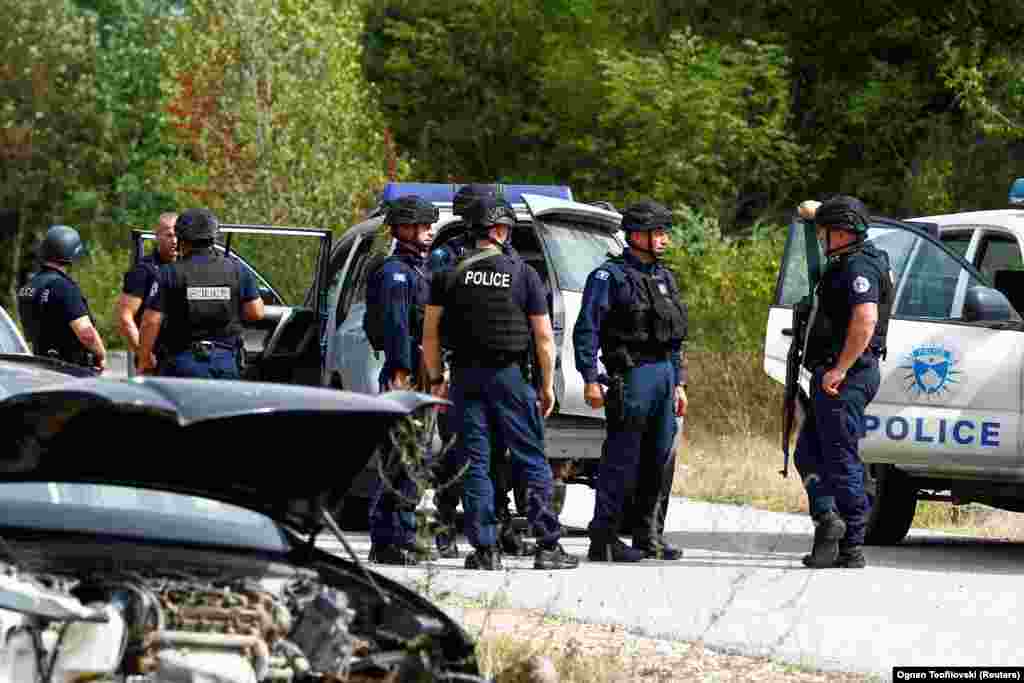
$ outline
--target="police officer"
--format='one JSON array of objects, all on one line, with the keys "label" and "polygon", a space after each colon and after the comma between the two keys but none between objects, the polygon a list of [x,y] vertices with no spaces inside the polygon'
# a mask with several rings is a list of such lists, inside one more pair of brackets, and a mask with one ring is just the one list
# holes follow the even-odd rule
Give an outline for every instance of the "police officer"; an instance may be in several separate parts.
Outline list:
[{"label": "police officer", "polygon": [[[473,247],[475,240],[470,221],[467,215],[467,209],[475,200],[484,197],[498,197],[496,186],[489,184],[471,183],[463,186],[457,191],[452,200],[452,210],[453,214],[462,218],[465,226],[461,232],[430,252],[428,267],[431,272],[451,269],[455,263],[465,252]],[[506,250],[510,250],[512,246],[506,245]]]},{"label": "police officer", "polygon": [[[174,227],[181,246],[181,256],[176,262],[162,267],[146,298],[142,324],[139,369],[140,374],[159,374],[163,376],[223,379],[240,379],[239,356],[242,352],[242,320],[253,322],[263,319],[264,307],[253,277],[237,260],[225,258],[217,253],[213,243],[219,231],[219,220],[207,209],[187,209],[178,216]],[[153,346],[159,333],[164,353],[158,368]],[[160,330],[166,316],[166,328]]]},{"label": "police officer", "polygon": [[[551,324],[540,276],[521,259],[505,254],[501,249],[516,222],[515,213],[505,200],[486,196],[475,201],[470,209],[474,217],[476,245],[457,262],[454,269],[434,278],[424,322],[424,354],[434,396],[448,396],[448,388],[441,370],[441,336],[452,351],[451,420],[460,437],[456,446],[459,462],[469,462],[463,489],[466,535],[474,550],[466,559],[465,568],[492,570],[501,569],[493,485],[490,477],[491,435],[497,432],[510,452],[510,467],[514,480],[527,488],[527,516],[532,527],[539,531],[534,567],[542,570],[578,567],[578,559],[566,553],[560,544],[561,528],[551,509],[552,475],[544,453],[543,420],[554,407],[553,373],[555,353]],[[523,355],[528,352],[531,335],[535,341],[542,374],[539,408],[537,392],[526,382],[521,367]]]},{"label": "police officer", "polygon": [[[428,269],[433,273],[450,270],[461,257],[473,246],[482,226],[473,225],[474,218],[468,210],[476,199],[487,197],[498,198],[498,187],[492,184],[471,183],[462,186],[453,197],[452,206],[453,214],[462,217],[464,224],[463,231],[432,251],[428,261]],[[509,466],[505,454],[507,450],[500,438],[500,434],[494,433],[492,439],[491,477],[495,495],[495,508],[500,527],[499,538],[503,553],[518,556],[535,554],[536,546],[525,539],[523,533],[514,527],[509,506]],[[458,494],[457,487],[451,487],[436,498],[440,518],[445,528],[454,529]],[[438,431],[443,442],[448,443],[452,435],[447,411],[438,415]],[[510,244],[506,243],[501,246],[506,255],[516,256],[517,252]],[[450,462],[442,470],[442,478],[450,481],[452,473]],[[562,493],[564,501],[564,483],[556,482],[555,495]],[[439,540],[445,537],[439,534]]]},{"label": "police officer", "polygon": [[156,245],[151,254],[140,259],[133,268],[124,274],[122,291],[115,309],[115,316],[119,322],[120,332],[133,356],[138,357],[140,346],[140,338],[139,327],[143,312],[143,302],[153,283],[158,277],[160,267],[175,261],[178,255],[175,225],[177,214],[172,212],[165,212],[159,216],[155,231]]},{"label": "police officer", "polygon": [[799,210],[805,218],[813,216],[828,262],[816,291],[805,346],[804,365],[810,373],[810,411],[798,437],[794,459],[808,495],[810,511],[816,527],[811,553],[803,558],[804,565],[814,568],[863,568],[866,564],[862,548],[869,506],[864,487],[864,467],[859,457],[858,440],[865,435],[865,410],[878,391],[880,383],[879,358],[884,356],[893,284],[888,254],[865,242],[868,231],[868,210],[856,197],[840,195],[821,203],[805,202]]},{"label": "police officer", "polygon": [[99,332],[95,329],[87,302],[79,286],[68,274],[72,264],[84,254],[84,247],[79,233],[67,225],[55,225],[48,230],[41,246],[42,267],[18,291],[19,314],[28,341],[35,355],[54,358],[74,364],[104,369],[106,364],[106,349]]},{"label": "police officer", "polygon": [[[597,477],[594,516],[588,530],[591,541],[588,556],[592,561],[633,562],[648,558],[678,560],[683,552],[664,540],[665,515],[674,475],[674,440],[678,429],[675,417],[684,415],[687,409],[685,356],[682,346],[687,332],[687,312],[671,273],[657,262],[668,246],[672,212],[653,200],[643,200],[627,208],[620,224],[629,244],[620,257],[612,257],[588,276],[579,315],[573,333],[577,370],[584,376],[584,400],[595,410],[605,406],[607,435]],[[617,537],[626,507],[634,499],[640,513],[630,548]],[[610,376],[607,394],[598,382],[597,351]]]},{"label": "police officer", "polygon": [[[396,244],[394,252],[370,276],[367,287],[364,327],[374,346],[383,349],[386,358],[379,377],[381,391],[418,389],[426,392],[428,387],[420,385],[422,323],[429,292],[429,276],[424,265],[432,239],[432,224],[440,217],[437,208],[421,197],[408,195],[393,201],[385,218]],[[387,564],[414,565],[427,554],[416,543],[415,501],[419,499],[418,485],[401,467],[385,482],[377,479],[371,496],[370,529],[371,543],[370,560]],[[450,557],[454,546],[447,536],[440,540],[439,549]]]}]

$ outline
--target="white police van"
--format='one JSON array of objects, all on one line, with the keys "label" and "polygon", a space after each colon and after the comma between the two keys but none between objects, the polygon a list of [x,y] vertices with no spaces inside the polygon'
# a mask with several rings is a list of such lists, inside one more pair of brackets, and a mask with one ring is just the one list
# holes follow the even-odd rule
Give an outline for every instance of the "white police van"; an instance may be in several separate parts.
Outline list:
[{"label": "white police van", "polygon": [[[556,343],[555,386],[556,406],[545,426],[546,452],[553,465],[573,463],[575,474],[566,480],[590,483],[605,435],[603,410],[593,411],[583,400],[583,381],[575,366],[572,330],[580,310],[584,286],[589,273],[603,263],[609,253],[620,254],[625,244],[619,226],[622,215],[607,206],[575,201],[570,187],[539,185],[495,185],[516,212],[519,223],[511,233],[511,243],[521,257],[536,269],[546,287]],[[366,307],[366,286],[375,251],[380,251],[385,201],[409,194],[419,195],[439,208],[440,218],[433,224],[435,250],[464,229],[461,219],[452,213],[452,199],[462,185],[452,184],[390,182],[385,186],[378,205],[363,221],[347,229],[333,247],[328,265],[327,322],[322,341],[325,361],[322,385],[368,393],[378,393],[378,377],[385,358],[371,348],[362,325]],[[393,240],[387,239],[385,252],[393,249]],[[356,484],[356,490],[365,489],[366,480]]]},{"label": "white police van", "polygon": [[[877,396],[867,410],[866,436],[859,450],[868,470],[867,487],[872,504],[866,542],[878,545],[899,543],[909,531],[919,499],[960,503],[977,502],[1012,511],[1024,511],[1024,393],[1024,324],[1017,310],[1024,310],[1024,210],[1008,209],[920,217],[906,221],[872,217],[868,240],[889,254],[896,282],[886,357],[881,363],[882,382]],[[787,352],[792,340],[792,305],[809,292],[803,230],[796,221],[790,229],[767,327],[763,368],[773,379],[784,384]],[[808,374],[802,370],[802,391],[806,393]]]}]

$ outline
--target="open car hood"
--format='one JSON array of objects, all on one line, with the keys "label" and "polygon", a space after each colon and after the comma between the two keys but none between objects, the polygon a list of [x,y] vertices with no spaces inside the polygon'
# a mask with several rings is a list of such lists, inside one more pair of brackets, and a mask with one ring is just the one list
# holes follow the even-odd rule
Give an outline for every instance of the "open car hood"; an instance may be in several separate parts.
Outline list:
[{"label": "open car hood", "polygon": [[320,505],[333,509],[381,444],[389,443],[388,431],[402,419],[443,401],[409,391],[370,395],[314,387],[252,382],[147,377],[130,379],[81,378],[27,388],[0,400],[0,482],[73,482],[133,486],[206,497],[260,512],[305,534],[321,529]]}]

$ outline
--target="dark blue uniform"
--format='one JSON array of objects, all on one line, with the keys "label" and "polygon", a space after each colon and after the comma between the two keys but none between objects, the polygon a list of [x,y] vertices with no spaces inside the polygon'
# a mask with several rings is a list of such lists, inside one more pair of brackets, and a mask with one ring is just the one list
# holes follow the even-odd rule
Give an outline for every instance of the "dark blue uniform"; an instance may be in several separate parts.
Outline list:
[{"label": "dark blue uniform", "polygon": [[[508,509],[509,479],[504,455],[507,450],[499,432],[493,432],[491,446],[492,457],[491,472],[495,495],[495,509],[502,527],[502,545],[505,553],[528,554],[533,552],[531,545],[523,541],[511,525],[511,514]],[[432,251],[428,258],[428,268],[433,273],[451,270],[462,256],[472,247],[473,239],[472,234],[464,233],[449,240],[442,246]],[[437,497],[438,511],[443,523],[451,526],[447,520],[454,520],[459,492],[454,486]],[[443,442],[447,443],[452,435],[449,412],[438,413],[438,432]],[[448,462],[442,472],[442,477],[448,482],[457,471]],[[516,249],[506,244],[502,249],[507,256],[517,256]]]},{"label": "dark blue uniform", "polygon": [[[402,250],[387,259],[370,277],[367,286],[367,310],[381,316],[385,361],[379,377],[380,388],[383,392],[397,370],[406,370],[414,379],[421,363],[422,312],[429,298],[429,279],[424,258],[407,250]],[[384,482],[376,479],[371,496],[370,534],[373,545],[395,545],[408,547],[414,545],[416,532],[415,506],[405,503],[385,487]],[[401,469],[393,475],[391,484],[406,501],[418,500],[419,494],[418,487],[405,470]]]},{"label": "dark blue uniform", "polygon": [[[154,250],[150,255],[142,257],[133,268],[124,274],[123,281],[122,293],[139,298],[145,301],[154,281],[159,277],[160,268],[167,263],[160,258],[158,250]],[[136,324],[140,324],[143,311],[142,306],[136,314]]]},{"label": "dark blue uniform", "polygon": [[634,544],[648,545],[663,533],[665,512],[674,472],[673,444],[677,431],[675,413],[676,387],[687,383],[685,360],[682,347],[685,336],[685,307],[678,303],[684,329],[674,332],[672,341],[658,342],[638,336],[636,343],[619,343],[611,339],[613,325],[617,325],[624,340],[632,329],[645,329],[650,323],[632,313],[646,294],[639,290],[646,287],[643,275],[650,276],[656,290],[648,295],[678,302],[678,293],[671,273],[657,263],[645,264],[626,249],[621,258],[608,261],[588,276],[579,315],[573,333],[576,366],[586,383],[598,382],[597,354],[600,348],[603,362],[609,373],[621,378],[621,395],[610,389],[605,402],[607,436],[597,478],[594,516],[589,529],[592,540],[611,539],[617,535],[625,510],[635,495],[640,517],[634,536]]},{"label": "dark blue uniform", "polygon": [[[529,343],[530,330],[528,317],[548,314],[544,288],[536,271],[517,258],[495,249],[469,251],[465,256],[467,267],[461,262],[445,277],[433,278],[430,305],[443,307],[442,335],[452,352],[452,373],[448,398],[455,404],[449,409],[451,424],[460,437],[455,450],[458,464],[470,463],[462,486],[467,538],[476,549],[496,547],[498,533],[490,466],[493,434],[510,450],[510,466],[514,479],[526,482],[528,501],[527,516],[543,548],[557,544],[562,532],[556,516],[551,512],[552,474],[544,453],[543,422],[536,391],[526,383],[520,365]],[[487,256],[476,262],[468,261],[482,254]]]},{"label": "dark blue uniform", "polygon": [[[162,266],[146,297],[145,307],[163,313],[164,317],[160,340],[166,349],[166,355],[159,360],[158,373],[163,376],[220,379],[240,379],[238,356],[242,349],[241,324],[231,325],[229,320],[213,334],[198,334],[189,323],[186,294],[178,276],[178,268],[211,263],[224,258],[208,250],[200,250],[180,259],[177,263]],[[253,275],[237,261],[229,259],[227,268],[236,272],[238,307],[235,311],[226,311],[225,315],[234,316],[233,322],[238,324],[242,305],[260,297]],[[208,354],[199,354],[192,350],[193,342],[209,342]]]},{"label": "dark blue uniform", "polygon": [[[136,326],[140,326],[145,307],[144,303],[151,289],[154,282],[158,279],[160,268],[168,263],[161,259],[158,250],[154,249],[150,255],[142,257],[133,268],[124,274],[123,281],[122,293],[131,296],[139,298],[143,303],[136,312],[134,317]],[[159,340],[155,346],[155,352],[159,357]]]},{"label": "dark blue uniform", "polygon": [[[864,410],[877,394],[880,383],[879,357],[883,354],[891,287],[888,255],[867,244],[832,258],[816,292],[816,307],[809,324],[805,364],[812,375],[810,382],[811,413],[805,421],[798,438],[794,459],[808,493],[812,516],[817,518],[836,509],[845,522],[847,530],[842,545],[858,546],[863,544],[869,507],[864,487],[864,467],[859,457],[858,442],[865,434]],[[866,303],[880,304],[879,324],[868,348],[848,371],[836,397],[826,393],[822,387],[822,377],[834,366],[842,350],[854,306]]]},{"label": "dark blue uniform", "polygon": [[66,273],[45,264],[18,292],[19,313],[27,340],[35,355],[53,357],[72,363],[83,365],[92,365],[91,354],[81,343],[69,324],[73,321],[87,315],[91,317],[87,302],[78,285]]}]

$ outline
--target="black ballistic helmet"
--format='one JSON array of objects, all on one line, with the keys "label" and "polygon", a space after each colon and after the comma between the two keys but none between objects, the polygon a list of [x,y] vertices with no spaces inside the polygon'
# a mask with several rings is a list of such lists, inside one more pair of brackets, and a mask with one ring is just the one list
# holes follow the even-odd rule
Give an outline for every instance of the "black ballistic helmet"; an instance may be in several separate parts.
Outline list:
[{"label": "black ballistic helmet", "polygon": [[649,199],[644,199],[628,207],[623,214],[621,222],[621,229],[626,232],[648,232],[660,228],[671,229],[673,215],[671,210],[659,203]]},{"label": "black ballistic helmet", "polygon": [[66,264],[70,264],[84,254],[84,246],[78,231],[66,225],[54,225],[48,229],[41,247],[41,253],[43,260]]},{"label": "black ballistic helmet", "polygon": [[466,219],[466,212],[474,200],[484,197],[499,197],[497,185],[474,183],[462,186],[453,197],[452,208],[454,214]]},{"label": "black ballistic helmet", "polygon": [[814,219],[817,226],[825,226],[845,229],[861,237],[866,236],[869,228],[868,215],[868,209],[861,200],[851,196],[838,195],[825,201],[817,208]]},{"label": "black ballistic helmet", "polygon": [[517,221],[515,212],[505,199],[493,196],[485,196],[475,200],[466,210],[465,219],[472,223],[475,229],[486,231],[492,226],[500,224],[515,226]]},{"label": "black ballistic helmet", "polygon": [[387,211],[385,222],[392,226],[406,224],[431,224],[437,221],[439,217],[439,209],[426,200],[416,195],[406,195],[391,202]]},{"label": "black ballistic helmet", "polygon": [[219,221],[213,213],[206,209],[187,209],[180,214],[175,223],[175,231],[180,241],[194,242],[214,240],[219,231]]}]

